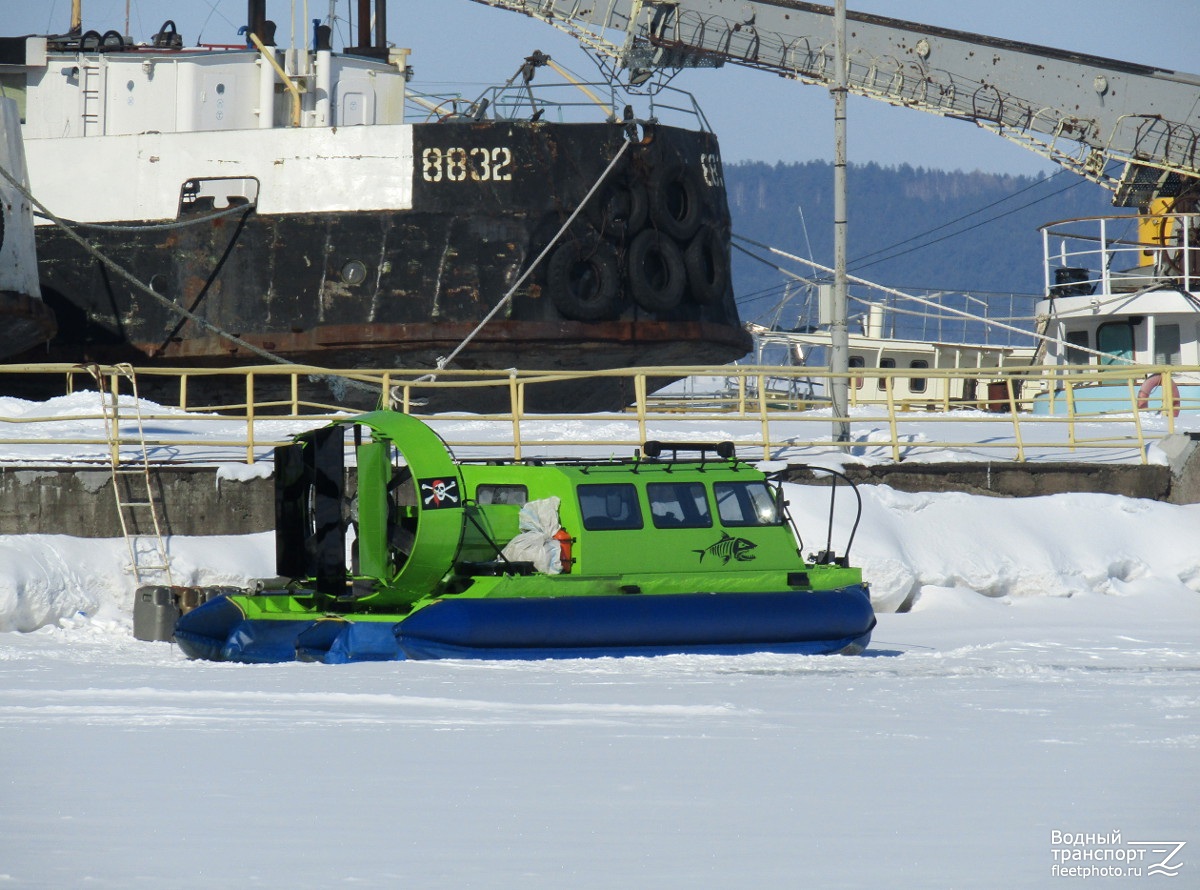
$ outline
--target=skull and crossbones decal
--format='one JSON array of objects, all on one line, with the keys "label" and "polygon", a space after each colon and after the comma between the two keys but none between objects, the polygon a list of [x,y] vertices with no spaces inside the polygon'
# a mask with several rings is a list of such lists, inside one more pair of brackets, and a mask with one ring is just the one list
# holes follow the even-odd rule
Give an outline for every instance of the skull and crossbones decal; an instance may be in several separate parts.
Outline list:
[{"label": "skull and crossbones decal", "polygon": [[459,499],[457,492],[457,480],[453,479],[432,478],[420,480],[420,489],[424,506],[429,509],[438,509],[458,505]]}]

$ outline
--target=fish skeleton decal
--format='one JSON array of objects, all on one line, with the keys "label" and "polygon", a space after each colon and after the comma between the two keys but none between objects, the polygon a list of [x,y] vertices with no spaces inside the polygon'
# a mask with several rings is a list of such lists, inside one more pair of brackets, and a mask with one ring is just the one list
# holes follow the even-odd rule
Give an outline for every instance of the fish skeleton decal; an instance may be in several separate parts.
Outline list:
[{"label": "fish skeleton decal", "polygon": [[755,558],[751,552],[757,546],[754,542],[739,537],[735,538],[723,531],[722,538],[712,545],[704,549],[696,550],[702,563],[704,555],[709,554],[722,558],[723,564],[727,564],[732,559],[739,561],[749,561]]}]

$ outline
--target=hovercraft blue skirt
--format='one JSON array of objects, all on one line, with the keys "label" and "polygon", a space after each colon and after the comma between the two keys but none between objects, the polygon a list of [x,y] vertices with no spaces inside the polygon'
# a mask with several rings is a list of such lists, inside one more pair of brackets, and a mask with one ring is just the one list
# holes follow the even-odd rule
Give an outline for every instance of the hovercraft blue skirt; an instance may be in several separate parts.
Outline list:
[{"label": "hovercraft blue skirt", "polygon": [[753,652],[820,654],[861,652],[868,644],[875,620],[866,586],[854,585],[837,590],[491,599],[445,598],[407,615],[390,619],[281,613],[279,617],[248,619],[235,598],[219,597],[182,616],[175,628],[175,639],[189,657],[255,663],[306,660],[339,663],[360,661],[447,658],[532,659],[677,654],[743,654]]}]

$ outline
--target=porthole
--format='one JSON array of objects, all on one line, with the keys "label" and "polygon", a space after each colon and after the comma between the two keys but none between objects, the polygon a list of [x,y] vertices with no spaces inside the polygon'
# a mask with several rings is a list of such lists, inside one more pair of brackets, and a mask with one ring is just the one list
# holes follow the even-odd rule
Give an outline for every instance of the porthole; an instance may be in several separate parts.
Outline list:
[{"label": "porthole", "polygon": [[367,274],[367,266],[362,262],[357,260],[353,260],[346,263],[341,270],[341,277],[346,284],[352,286],[357,286],[362,284],[366,280]]}]

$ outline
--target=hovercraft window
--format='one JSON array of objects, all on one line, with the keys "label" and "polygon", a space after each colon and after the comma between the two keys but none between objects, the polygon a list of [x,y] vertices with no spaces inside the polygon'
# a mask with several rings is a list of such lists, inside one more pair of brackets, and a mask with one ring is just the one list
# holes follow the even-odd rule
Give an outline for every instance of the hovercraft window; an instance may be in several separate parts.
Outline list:
[{"label": "hovercraft window", "polygon": [[528,499],[528,493],[525,485],[513,484],[480,484],[476,490],[476,502],[480,505],[496,504],[521,506],[525,505]]},{"label": "hovercraft window", "polygon": [[650,515],[656,529],[703,529],[712,528],[713,516],[708,507],[708,498],[702,482],[651,482],[646,487],[646,493],[650,501]]},{"label": "hovercraft window", "polygon": [[726,526],[751,526],[778,525],[783,521],[781,510],[770,487],[763,482],[716,482],[713,487],[721,523]]},{"label": "hovercraft window", "polygon": [[699,482],[647,483],[647,492],[653,523],[656,528],[704,528],[713,526],[705,486]]},{"label": "hovercraft window", "polygon": [[644,527],[635,486],[628,483],[612,484],[582,484],[576,487],[585,530],[640,529]]}]

